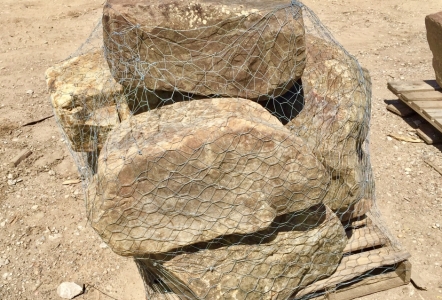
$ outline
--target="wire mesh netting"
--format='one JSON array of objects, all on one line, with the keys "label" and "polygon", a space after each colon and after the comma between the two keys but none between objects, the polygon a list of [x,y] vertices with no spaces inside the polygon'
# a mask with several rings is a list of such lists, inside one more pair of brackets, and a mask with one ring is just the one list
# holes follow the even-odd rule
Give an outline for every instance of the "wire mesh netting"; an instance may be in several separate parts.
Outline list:
[{"label": "wire mesh netting", "polygon": [[[374,205],[374,186],[368,149],[371,91],[370,75],[337,42],[309,9],[297,1],[159,1],[109,0],[104,7],[102,20],[84,45],[70,57],[47,71],[46,76],[56,117],[81,174],[85,188],[86,208],[90,224],[116,254],[134,257],[145,284],[147,299],[307,299],[325,292],[307,293],[305,289],[337,275],[352,272],[342,268],[343,261],[364,246],[352,247],[355,220],[362,220]],[[372,226],[356,243],[369,247],[387,233],[381,225]],[[359,279],[368,274],[381,254],[365,254],[366,268],[359,269]],[[399,262],[393,259],[383,265],[391,265]],[[364,226],[376,223],[370,219]]]}]

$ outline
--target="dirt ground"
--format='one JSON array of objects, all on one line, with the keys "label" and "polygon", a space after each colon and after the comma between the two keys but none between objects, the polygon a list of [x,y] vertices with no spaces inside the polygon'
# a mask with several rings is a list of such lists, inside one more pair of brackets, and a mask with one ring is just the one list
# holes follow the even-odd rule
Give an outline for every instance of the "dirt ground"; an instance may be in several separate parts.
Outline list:
[{"label": "dirt ground", "polygon": [[[77,281],[86,284],[86,292],[77,299],[143,299],[143,286],[135,266],[130,259],[119,257],[103,246],[99,238],[87,223],[81,185],[62,185],[63,181],[77,178],[77,171],[53,118],[28,126],[20,125],[52,114],[44,79],[44,70],[70,55],[85,41],[100,17],[103,0],[1,0],[0,5],[0,274],[0,299],[60,299],[55,291],[62,281]],[[396,99],[386,88],[388,80],[434,79],[430,52],[426,39],[424,20],[426,15],[442,10],[442,0],[335,0],[305,0],[305,4],[312,8],[341,44],[370,70],[373,82],[373,95],[371,133],[371,155],[375,177],[378,206],[391,232],[412,255],[413,271],[420,275],[428,291],[420,291],[410,285],[371,295],[362,299],[442,299],[442,210],[442,176],[423,162],[425,158],[442,167],[442,148],[421,143],[407,143],[387,138],[388,133],[413,135],[415,126],[421,121],[417,116],[403,119],[386,111],[385,100]],[[32,149],[32,155],[15,168],[9,167],[9,161],[23,149]],[[9,185],[7,180],[16,180],[15,185]]]}]

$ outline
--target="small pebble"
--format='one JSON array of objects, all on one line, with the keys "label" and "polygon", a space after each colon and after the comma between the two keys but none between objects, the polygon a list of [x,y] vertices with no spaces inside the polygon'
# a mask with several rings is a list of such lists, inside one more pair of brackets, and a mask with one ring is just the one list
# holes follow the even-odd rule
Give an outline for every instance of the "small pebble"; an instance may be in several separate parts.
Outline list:
[{"label": "small pebble", "polygon": [[53,241],[54,240],[58,239],[62,237],[62,234],[52,234],[54,235],[50,235],[48,236],[49,240]]},{"label": "small pebble", "polygon": [[82,294],[83,292],[83,286],[81,286],[73,282],[64,282],[59,285],[57,289],[57,293],[61,298],[68,299],[72,299],[77,296]]},{"label": "small pebble", "polygon": [[35,242],[37,246],[40,245],[41,245],[45,242],[46,238],[44,236],[40,237],[40,238],[35,241],[37,242]]}]

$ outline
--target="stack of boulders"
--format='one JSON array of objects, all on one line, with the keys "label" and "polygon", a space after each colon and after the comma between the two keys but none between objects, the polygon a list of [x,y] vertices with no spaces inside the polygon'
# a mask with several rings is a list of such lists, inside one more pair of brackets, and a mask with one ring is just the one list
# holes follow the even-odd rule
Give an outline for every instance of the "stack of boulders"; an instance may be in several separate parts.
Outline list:
[{"label": "stack of boulders", "polygon": [[[341,259],[348,239],[341,221],[362,215],[371,207],[373,187],[369,157],[365,148],[370,114],[370,79],[367,72],[336,43],[305,33],[301,6],[285,1],[162,1],[108,0],[103,12],[104,52],[93,51],[66,61],[47,71],[47,79],[56,115],[74,151],[99,153],[95,176],[91,178],[87,193],[87,213],[92,226],[113,251],[121,255],[135,257],[146,284],[148,294],[155,299],[170,296],[196,299],[284,299],[309,284],[333,274]],[[290,118],[281,119],[268,107],[269,100],[276,104],[280,99],[288,99],[283,105],[302,105],[299,115],[293,114],[290,108],[282,108],[281,113],[290,112]]]},{"label": "stack of boulders", "polygon": [[427,39],[431,50],[433,54],[433,67],[435,71],[436,79],[439,86],[442,87],[442,11],[437,13],[426,16],[425,22],[427,31]]}]

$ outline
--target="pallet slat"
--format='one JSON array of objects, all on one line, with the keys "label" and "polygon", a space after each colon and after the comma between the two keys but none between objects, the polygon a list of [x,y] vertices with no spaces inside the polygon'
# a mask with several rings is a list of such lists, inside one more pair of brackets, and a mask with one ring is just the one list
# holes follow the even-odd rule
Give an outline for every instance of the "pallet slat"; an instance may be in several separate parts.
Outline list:
[{"label": "pallet slat", "polygon": [[[406,103],[417,109],[423,110],[428,108],[437,109],[442,109],[442,98],[441,101],[403,101]],[[418,110],[417,112],[419,113]],[[402,99],[402,96],[401,97]]]},{"label": "pallet slat", "polygon": [[423,113],[429,118],[432,119],[437,119],[442,118],[442,110],[428,108],[424,110],[423,109]]},{"label": "pallet slat", "polygon": [[410,107],[399,100],[397,100],[392,103],[388,104],[386,108],[391,112],[392,112],[402,117],[406,117],[411,115],[415,113]]},{"label": "pallet slat", "polygon": [[421,116],[439,131],[442,132],[442,125],[440,121],[436,121],[432,116],[432,113],[429,112],[431,111],[433,112],[442,110],[442,101],[405,101],[401,94],[399,97],[404,103],[408,105]]},{"label": "pallet slat", "polygon": [[411,263],[407,261],[402,261],[398,266],[395,271],[394,271],[363,279],[360,281],[335,291],[329,291],[324,295],[310,299],[312,300],[349,300],[386,290],[408,284],[410,281],[411,267]]},{"label": "pallet slat", "polygon": [[409,101],[437,101],[435,102],[442,100],[442,92],[438,91],[416,91],[414,92],[404,92],[400,94],[400,97],[404,99],[402,100]]},{"label": "pallet slat", "polygon": [[415,91],[432,91],[441,89],[437,83],[436,80],[423,80],[419,81],[405,81],[389,82],[387,85],[388,89],[394,93],[396,95],[400,94],[404,92]]},{"label": "pallet slat", "polygon": [[418,128],[416,132],[418,136],[426,142],[426,143],[431,145],[434,144],[442,143],[442,134],[435,130],[434,127],[429,124],[425,123],[426,124],[423,124]]},{"label": "pallet slat", "polygon": [[[424,118],[435,128],[442,133],[442,89],[435,80],[427,80],[423,81],[412,81],[390,82],[387,85],[388,89],[394,93],[405,104]],[[433,143],[430,138],[428,140],[423,132],[417,133],[428,143]],[[400,115],[402,114],[393,107],[386,108]]]},{"label": "pallet slat", "polygon": [[325,279],[316,282],[299,291],[294,299],[297,299],[305,295],[321,290],[338,285],[338,284],[355,278],[373,269],[398,263],[404,261],[410,257],[410,253],[403,251],[398,252],[390,247],[373,250],[352,255],[343,258],[335,273],[331,276]]},{"label": "pallet slat", "polygon": [[363,296],[380,291],[406,284],[410,281],[411,271],[411,265],[407,260],[411,255],[407,252],[402,250],[392,245],[391,241],[382,231],[376,221],[376,217],[369,212],[357,219],[350,221],[346,227],[348,242],[344,250],[345,254],[335,272],[329,277],[310,284],[292,295],[291,300],[311,299],[318,300],[348,300]]}]

